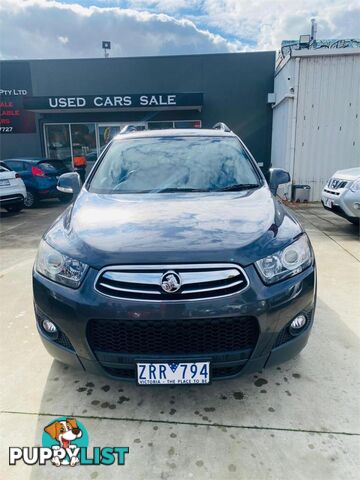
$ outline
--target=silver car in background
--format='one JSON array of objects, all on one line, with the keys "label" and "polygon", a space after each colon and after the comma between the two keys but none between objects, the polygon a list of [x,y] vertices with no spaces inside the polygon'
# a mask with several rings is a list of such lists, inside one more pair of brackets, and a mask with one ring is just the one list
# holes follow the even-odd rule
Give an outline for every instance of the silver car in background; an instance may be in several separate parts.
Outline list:
[{"label": "silver car in background", "polygon": [[345,218],[352,223],[359,224],[360,214],[360,168],[349,168],[351,169],[340,170],[336,172],[329,180],[323,189],[321,199],[324,208],[333,212],[336,214]]}]

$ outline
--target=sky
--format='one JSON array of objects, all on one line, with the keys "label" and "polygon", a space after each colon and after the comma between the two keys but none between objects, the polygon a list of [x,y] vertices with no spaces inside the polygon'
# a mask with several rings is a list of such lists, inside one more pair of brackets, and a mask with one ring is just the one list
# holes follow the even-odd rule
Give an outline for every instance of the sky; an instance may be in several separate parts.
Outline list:
[{"label": "sky", "polygon": [[360,0],[89,0],[0,0],[0,59],[71,58],[102,57],[101,40],[111,40],[111,56],[135,56],[214,53],[262,50],[278,50],[283,39],[298,39],[300,34],[310,33],[310,18],[316,18],[318,25],[318,38],[360,38]]}]

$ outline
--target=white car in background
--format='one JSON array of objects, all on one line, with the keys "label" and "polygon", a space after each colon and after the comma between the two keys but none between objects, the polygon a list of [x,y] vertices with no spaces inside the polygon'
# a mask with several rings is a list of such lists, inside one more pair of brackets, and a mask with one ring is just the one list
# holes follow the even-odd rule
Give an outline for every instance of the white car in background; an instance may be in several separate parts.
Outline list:
[{"label": "white car in background", "polygon": [[26,196],[26,189],[23,181],[17,173],[11,170],[0,161],[0,207],[5,209],[10,212],[17,212],[21,211],[24,207],[24,200]]},{"label": "white car in background", "polygon": [[360,216],[360,168],[351,168],[349,169],[336,171],[329,180],[323,189],[321,199],[323,205],[325,209],[329,210],[355,224],[359,224]]}]

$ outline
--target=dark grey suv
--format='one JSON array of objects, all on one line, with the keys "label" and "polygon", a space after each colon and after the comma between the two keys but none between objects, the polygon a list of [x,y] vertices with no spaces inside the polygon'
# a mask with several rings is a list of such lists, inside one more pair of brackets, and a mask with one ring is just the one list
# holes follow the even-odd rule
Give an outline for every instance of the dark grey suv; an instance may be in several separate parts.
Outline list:
[{"label": "dark grey suv", "polygon": [[313,322],[316,290],[316,274],[314,256],[308,237],[295,217],[274,195],[279,184],[290,181],[288,173],[278,169],[271,170],[269,187],[256,163],[242,141],[223,124],[217,124],[214,129],[131,132],[118,135],[101,155],[81,190],[78,175],[71,172],[60,177],[58,187],[63,193],[78,194],[76,199],[47,231],[41,241],[33,273],[34,300],[38,331],[49,353],[62,362],[114,378],[134,380],[141,384],[206,384],[212,380],[233,377],[262,369],[293,357],[306,345]]}]

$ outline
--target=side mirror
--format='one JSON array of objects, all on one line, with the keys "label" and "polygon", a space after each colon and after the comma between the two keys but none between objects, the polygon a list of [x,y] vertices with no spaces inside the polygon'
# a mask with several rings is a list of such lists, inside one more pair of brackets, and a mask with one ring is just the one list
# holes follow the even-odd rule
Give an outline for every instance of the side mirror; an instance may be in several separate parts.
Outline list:
[{"label": "side mirror", "polygon": [[80,177],[78,173],[74,172],[69,172],[71,173],[65,173],[60,176],[58,180],[57,186],[57,190],[58,190],[63,193],[72,194],[76,195],[80,192],[81,186]]},{"label": "side mirror", "polygon": [[276,195],[279,185],[282,184],[288,183],[291,181],[290,174],[286,171],[280,168],[271,168],[269,171],[270,175],[269,180],[269,184],[271,192],[275,195]]}]

